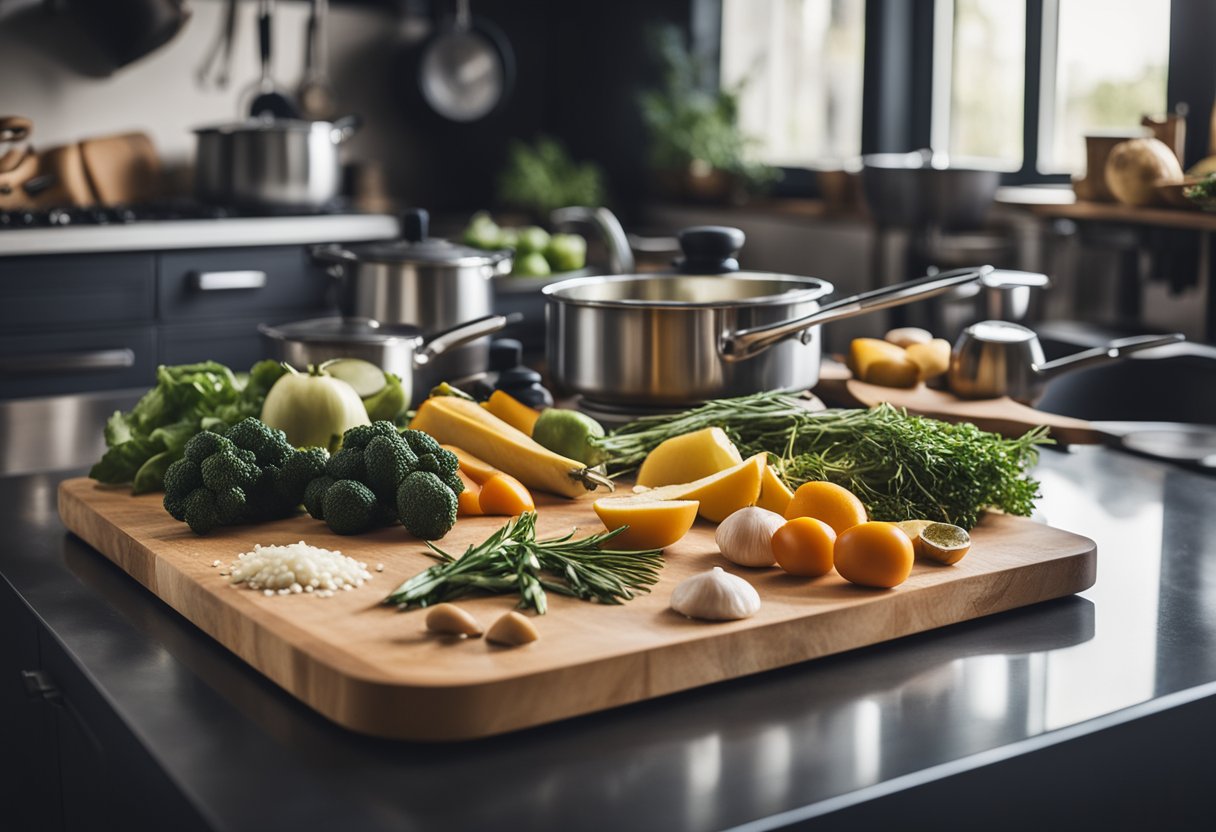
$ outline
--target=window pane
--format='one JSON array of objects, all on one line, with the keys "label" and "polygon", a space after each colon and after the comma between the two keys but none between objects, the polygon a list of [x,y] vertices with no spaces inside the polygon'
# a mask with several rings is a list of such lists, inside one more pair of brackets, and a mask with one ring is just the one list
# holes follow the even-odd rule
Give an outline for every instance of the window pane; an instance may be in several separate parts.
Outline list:
[{"label": "window pane", "polygon": [[953,162],[1017,171],[1022,166],[1025,63],[1025,4],[1007,0],[945,0],[936,6],[938,32],[950,33],[938,41],[947,52],[937,54],[934,69],[940,93],[945,94],[948,81],[948,113],[942,108],[935,110],[934,150],[947,150]]},{"label": "window pane", "polygon": [[1135,131],[1143,114],[1163,114],[1167,108],[1166,87],[1169,45],[1170,0],[1058,0],[1057,46],[1054,83],[1048,89],[1051,65],[1045,65],[1045,102],[1040,170],[1044,172],[1083,172],[1085,165],[1084,134],[1096,131],[1119,129]]},{"label": "window pane", "polygon": [[756,139],[756,159],[771,164],[791,166],[826,164],[860,154],[864,32],[864,0],[724,0],[722,13],[721,80],[724,87],[744,84],[740,100],[740,123],[745,133]]}]

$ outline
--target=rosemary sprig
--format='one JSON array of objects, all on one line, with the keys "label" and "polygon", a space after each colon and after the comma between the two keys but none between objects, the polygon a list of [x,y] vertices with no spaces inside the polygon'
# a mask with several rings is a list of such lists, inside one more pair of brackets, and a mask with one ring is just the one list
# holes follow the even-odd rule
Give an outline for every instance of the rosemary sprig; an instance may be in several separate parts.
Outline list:
[{"label": "rosemary sprig", "polygon": [[788,484],[794,487],[811,480],[825,480],[844,486],[858,495],[874,520],[934,519],[972,528],[985,508],[994,507],[1011,514],[1030,515],[1040,484],[1026,473],[1037,462],[1038,446],[1049,442],[1047,428],[1037,428],[1018,438],[1007,439],[968,423],[954,424],[912,415],[886,404],[871,408],[811,411],[799,397],[781,393],[762,393],[740,398],[717,400],[678,415],[641,418],[594,442],[610,455],[608,466],[616,477],[634,470],[651,450],[668,438],[715,425],[723,429],[745,456],[766,451]]},{"label": "rosemary sprig", "polygon": [[511,520],[481,543],[469,547],[457,558],[428,542],[437,563],[402,584],[384,600],[401,608],[424,607],[472,594],[506,594],[516,592],[521,596],[519,606],[544,614],[547,609],[546,591],[609,604],[623,603],[656,583],[663,563],[660,550],[613,550],[600,547],[625,530],[619,529],[574,540],[574,531],[562,537],[538,541],[536,535],[536,514],[531,511]]}]

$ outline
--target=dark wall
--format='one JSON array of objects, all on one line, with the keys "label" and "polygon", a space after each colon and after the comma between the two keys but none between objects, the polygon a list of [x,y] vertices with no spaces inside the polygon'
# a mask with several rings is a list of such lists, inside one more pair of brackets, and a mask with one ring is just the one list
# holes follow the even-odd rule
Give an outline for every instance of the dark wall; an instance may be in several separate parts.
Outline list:
[{"label": "dark wall", "polygon": [[[656,73],[646,50],[646,30],[657,22],[669,22],[688,28],[693,0],[620,0],[610,3],[557,0],[483,0],[473,4],[475,17],[483,17],[501,30],[515,55],[516,77],[510,100],[498,111],[473,125],[448,122],[429,110],[418,91],[418,61],[427,40],[398,39],[379,59],[350,71],[378,86],[387,108],[366,114],[389,141],[389,148],[377,148],[377,156],[392,157],[387,164],[390,181],[401,198],[442,211],[461,211],[492,206],[496,179],[512,139],[548,134],[563,140],[576,159],[594,160],[605,168],[613,205],[628,215],[646,193],[646,136],[636,102],[639,91],[655,83]],[[358,81],[348,77],[345,86]]]}]

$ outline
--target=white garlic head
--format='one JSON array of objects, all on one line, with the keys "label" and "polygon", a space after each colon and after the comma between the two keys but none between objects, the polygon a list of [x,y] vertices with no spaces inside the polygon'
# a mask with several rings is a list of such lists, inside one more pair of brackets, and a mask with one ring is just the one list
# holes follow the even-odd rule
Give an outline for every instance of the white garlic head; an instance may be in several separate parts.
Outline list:
[{"label": "white garlic head", "polygon": [[776,561],[772,546],[773,534],[787,521],[781,514],[759,507],[751,506],[737,510],[720,523],[716,532],[715,541],[722,555],[732,562],[740,565],[752,567],[772,567]]},{"label": "white garlic head", "polygon": [[714,566],[712,570],[689,577],[676,586],[672,593],[670,605],[673,610],[688,617],[711,620],[736,620],[750,617],[760,610],[761,603],[758,593],[750,583],[739,577],[726,572],[720,567]]}]

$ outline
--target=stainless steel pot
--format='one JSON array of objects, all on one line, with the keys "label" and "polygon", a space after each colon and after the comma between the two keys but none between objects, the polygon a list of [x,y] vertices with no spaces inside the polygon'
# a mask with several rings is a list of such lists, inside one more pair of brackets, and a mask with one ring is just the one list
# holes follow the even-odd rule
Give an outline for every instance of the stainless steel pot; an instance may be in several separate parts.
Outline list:
[{"label": "stainless steel pot", "polygon": [[315,208],[334,200],[341,192],[340,146],[358,130],[358,118],[349,116],[333,122],[290,119],[260,119],[196,129],[197,147],[195,170],[195,193],[198,200],[214,204]]},{"label": "stainless steel pot", "polygon": [[969,399],[985,399],[1006,396],[1027,404],[1034,404],[1041,396],[1048,381],[1066,372],[1120,359],[1136,352],[1181,342],[1186,339],[1179,333],[1128,337],[1047,362],[1036,332],[1021,325],[999,320],[988,320],[968,326],[961,334],[953,349],[948,376],[950,388],[959,397]]},{"label": "stainless steel pot", "polygon": [[716,275],[636,275],[571,279],[546,287],[548,323],[547,358],[556,384],[596,402],[642,406],[683,406],[716,398],[740,396],[767,390],[805,390],[817,384],[821,360],[818,325],[930,297],[979,279],[990,266],[944,273],[850,297],[820,308],[819,300],[833,291],[832,283],[811,277],[739,272]]},{"label": "stainless steel pot", "polygon": [[414,389],[426,391],[425,378],[417,380],[416,375],[430,366],[443,354],[468,342],[501,330],[510,320],[502,315],[488,315],[429,336],[416,327],[405,325],[385,325],[373,320],[335,317],[308,320],[276,326],[261,324],[258,329],[269,344],[272,357],[298,368],[320,364],[335,358],[359,358],[370,362],[401,377],[407,400],[412,401]]},{"label": "stainless steel pot", "polygon": [[[440,332],[468,320],[490,315],[493,310],[492,277],[510,272],[512,262],[511,251],[484,251],[428,236],[428,214],[416,209],[403,216],[404,239],[348,246],[332,245],[314,248],[313,257],[332,266],[331,273],[340,281],[339,308],[345,316],[374,320],[383,324],[415,326],[424,332]],[[488,362],[488,339],[463,346],[435,363],[434,374],[450,379],[463,378],[485,370]]]}]

